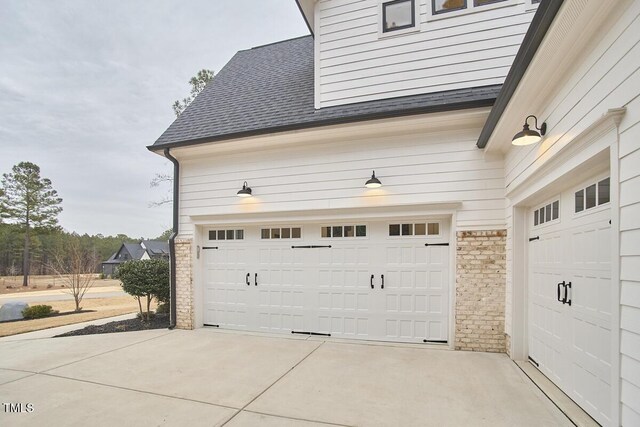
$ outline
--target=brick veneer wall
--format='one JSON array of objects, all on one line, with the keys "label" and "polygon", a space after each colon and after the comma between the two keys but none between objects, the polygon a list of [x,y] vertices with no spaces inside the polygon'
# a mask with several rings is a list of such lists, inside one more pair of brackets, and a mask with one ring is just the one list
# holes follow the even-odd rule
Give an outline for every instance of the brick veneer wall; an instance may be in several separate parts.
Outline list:
[{"label": "brick veneer wall", "polygon": [[455,348],[459,350],[498,352],[506,352],[506,346],[504,329],[505,315],[506,256],[506,230],[494,230],[490,231],[462,231],[457,233],[456,312],[456,327]]},{"label": "brick veneer wall", "polygon": [[193,298],[192,259],[191,261],[191,240],[185,239],[176,239],[175,243],[176,259],[176,307],[177,311],[176,322],[176,327],[182,329],[193,329],[194,325]]}]

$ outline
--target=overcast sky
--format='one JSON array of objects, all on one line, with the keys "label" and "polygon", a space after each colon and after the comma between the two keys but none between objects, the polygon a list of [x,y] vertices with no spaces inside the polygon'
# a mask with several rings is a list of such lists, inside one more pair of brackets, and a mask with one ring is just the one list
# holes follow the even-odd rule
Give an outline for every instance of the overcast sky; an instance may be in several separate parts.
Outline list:
[{"label": "overcast sky", "polygon": [[175,120],[171,103],[189,94],[189,77],[204,67],[218,72],[236,51],[307,34],[308,30],[293,0],[54,0],[0,0],[0,173],[9,172],[12,165],[24,160],[39,164],[43,176],[51,179],[64,202],[60,222],[66,230],[81,233],[112,235],[123,232],[133,237],[155,237],[171,226],[171,206],[150,208],[148,203],[161,198],[166,189],[149,189],[149,183],[156,172],[171,171],[170,163],[145,149]]}]

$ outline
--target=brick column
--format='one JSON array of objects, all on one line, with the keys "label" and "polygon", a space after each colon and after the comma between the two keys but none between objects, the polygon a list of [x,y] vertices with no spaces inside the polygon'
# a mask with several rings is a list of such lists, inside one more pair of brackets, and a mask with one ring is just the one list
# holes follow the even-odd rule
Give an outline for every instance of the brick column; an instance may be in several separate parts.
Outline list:
[{"label": "brick column", "polygon": [[498,352],[506,352],[505,331],[506,244],[506,230],[494,230],[490,231],[463,231],[457,233],[456,314],[456,327],[455,348],[459,350]]},{"label": "brick column", "polygon": [[176,306],[177,310],[176,323],[176,327],[182,329],[193,329],[194,325],[193,294],[192,266],[191,253],[191,247],[192,241],[188,239],[175,239],[176,263]]}]

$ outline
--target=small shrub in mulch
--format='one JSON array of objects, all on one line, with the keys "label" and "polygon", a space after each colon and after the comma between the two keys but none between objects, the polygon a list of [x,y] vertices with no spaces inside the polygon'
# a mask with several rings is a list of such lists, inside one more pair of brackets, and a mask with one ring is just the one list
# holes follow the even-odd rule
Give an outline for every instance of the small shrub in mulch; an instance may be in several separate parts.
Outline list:
[{"label": "small shrub in mulch", "polygon": [[157,314],[148,321],[142,321],[136,318],[119,321],[110,322],[103,325],[90,325],[84,328],[57,335],[54,337],[62,337],[84,335],[111,333],[121,332],[136,331],[155,329],[169,328],[169,314]]},{"label": "small shrub in mulch", "polygon": [[22,312],[24,319],[37,319],[51,316],[60,313],[57,311],[52,309],[52,306],[48,305],[35,305],[30,307],[25,308]]}]

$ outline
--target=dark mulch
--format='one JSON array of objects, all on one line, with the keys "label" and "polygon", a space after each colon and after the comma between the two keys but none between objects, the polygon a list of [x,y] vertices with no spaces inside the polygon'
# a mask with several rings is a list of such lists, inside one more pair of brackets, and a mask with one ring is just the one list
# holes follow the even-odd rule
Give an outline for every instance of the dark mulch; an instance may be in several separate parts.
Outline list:
[{"label": "dark mulch", "polygon": [[112,322],[101,325],[90,325],[84,328],[57,335],[54,337],[60,337],[84,335],[110,333],[147,330],[154,329],[161,329],[169,327],[169,314],[157,314],[149,321],[143,322],[137,318]]}]

